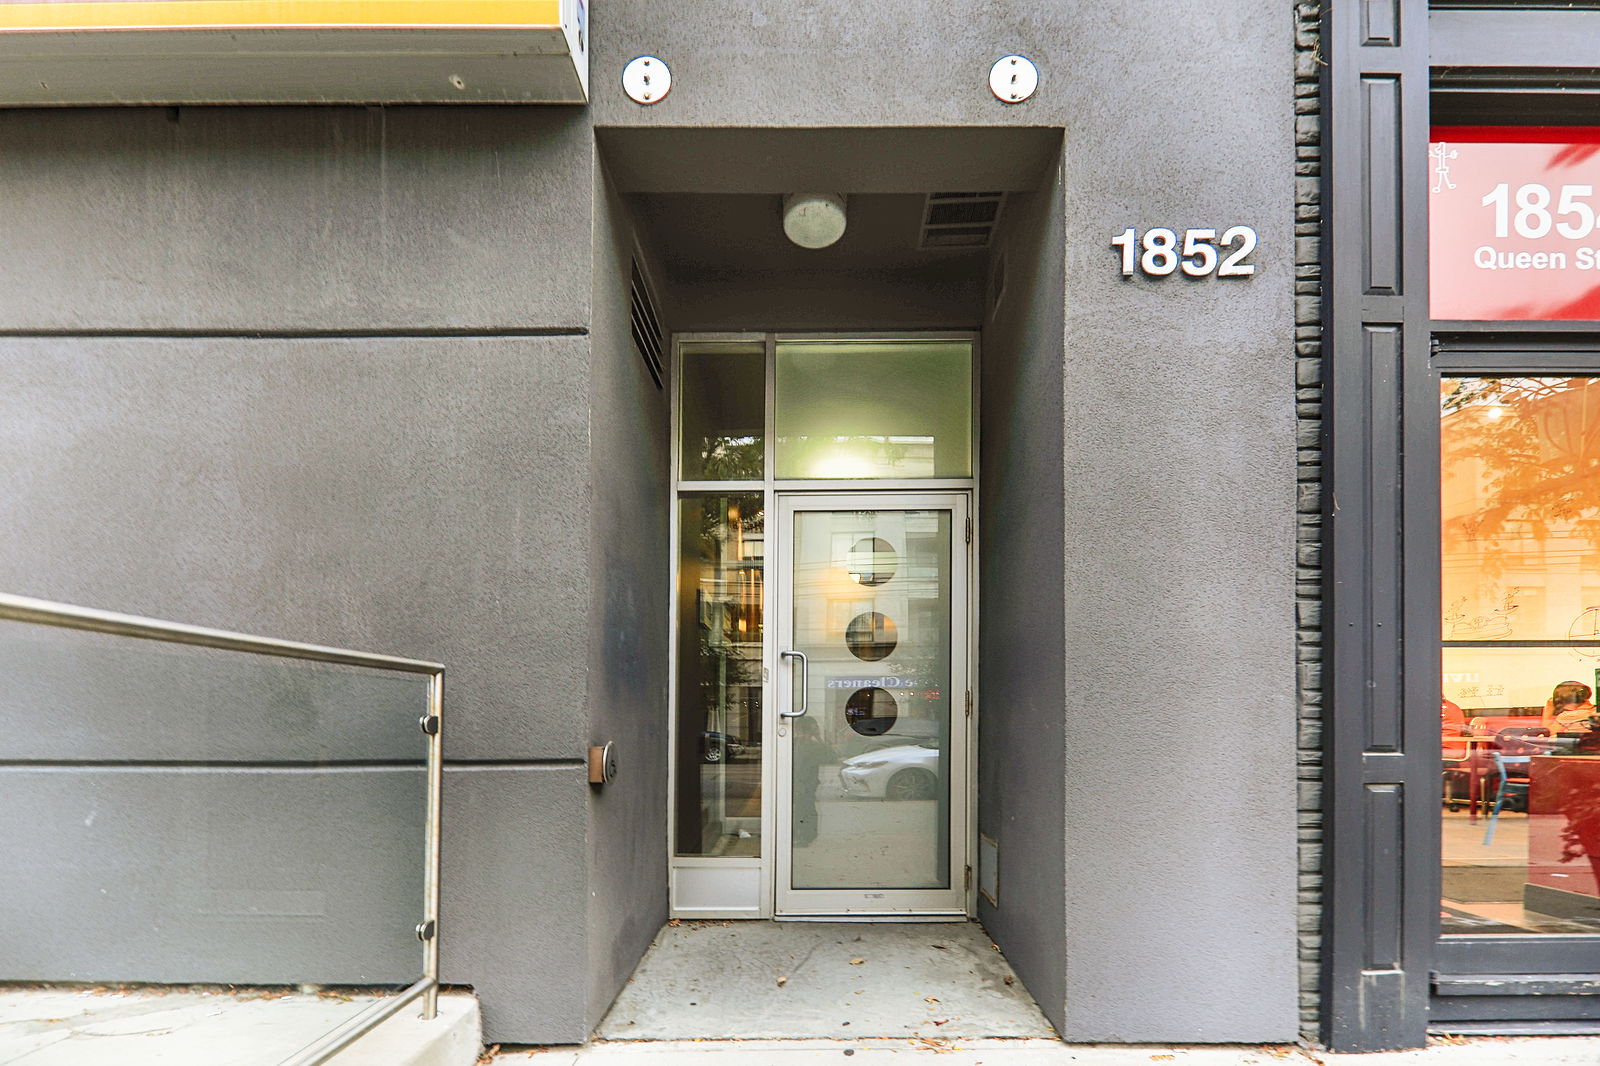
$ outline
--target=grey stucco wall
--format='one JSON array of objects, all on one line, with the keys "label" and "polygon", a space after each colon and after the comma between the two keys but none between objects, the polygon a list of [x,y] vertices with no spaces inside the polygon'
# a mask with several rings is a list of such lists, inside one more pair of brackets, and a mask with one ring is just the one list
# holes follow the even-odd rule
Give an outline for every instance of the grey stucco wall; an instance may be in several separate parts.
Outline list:
[{"label": "grey stucco wall", "polygon": [[587,324],[589,291],[582,250],[588,246],[590,132],[583,108],[410,108],[137,108],[0,112],[0,176],[7,198],[0,224],[0,321],[7,330],[293,330],[580,329]]},{"label": "grey stucco wall", "polygon": [[1,586],[23,594],[337,646],[384,650],[451,664],[449,756],[456,759],[571,759],[582,744],[588,535],[586,344],[582,338],[493,339],[13,338],[4,342],[0,480]]},{"label": "grey stucco wall", "polygon": [[[660,913],[662,884],[650,884],[664,758],[649,766],[659,647],[642,627],[666,587],[606,583],[607,567],[638,576],[653,566],[650,540],[601,527],[601,507],[649,529],[656,423],[614,313],[595,319],[590,302],[617,300],[616,261],[594,272],[593,245],[618,253],[619,209],[598,218],[591,124],[752,127],[1027,125],[1066,128],[1061,399],[1028,396],[1028,418],[1060,417],[1060,535],[1046,516],[1028,528],[1059,549],[1060,641],[1037,668],[1062,680],[1056,720],[1042,698],[1027,711],[1062,747],[1035,755],[1045,872],[1003,873],[1001,909],[986,914],[1069,1039],[1284,1040],[1295,1032],[1295,488],[1290,17],[1271,0],[1061,5],[958,3],[828,7],[691,1],[603,5],[594,22],[595,101],[587,108],[208,109],[40,112],[0,114],[0,329],[0,588],[287,637],[442,659],[450,665],[444,977],[479,988],[490,1040],[581,1040]],[[1258,276],[1248,282],[1119,279],[1107,240],[1126,225],[1256,225]],[[992,59],[1015,49],[1041,64],[1040,95],[1018,108],[997,103],[983,82]],[[615,91],[622,62],[647,51],[674,64],[673,95],[642,110]],[[1051,606],[994,596],[1016,579],[993,554],[984,591],[985,633],[998,637]],[[577,760],[585,744],[620,739],[626,774],[610,794],[590,795]],[[989,819],[1038,794],[985,754]],[[1026,491],[1014,470],[989,471],[1012,490],[985,504],[985,551],[1007,518],[992,508]],[[1007,737],[988,668],[984,735]],[[1030,847],[1009,832],[1003,864]],[[1049,440],[1031,422],[1013,440]]]},{"label": "grey stucco wall", "polygon": [[[578,756],[587,737],[583,699],[588,669],[588,346],[584,337],[242,338],[97,338],[9,337],[0,348],[0,523],[8,548],[0,559],[0,586],[30,595],[297,639],[436,659],[447,663],[447,801],[442,943],[445,980],[479,988],[489,1034],[572,1042],[587,1034],[582,982],[550,982],[550,973],[580,973],[587,966],[585,788]],[[79,715],[31,722],[32,737],[55,734],[58,742],[7,752],[8,772],[22,773],[33,759],[200,758],[223,780],[221,795],[242,795],[259,759],[295,759],[314,779],[316,758],[392,758],[382,744],[351,738],[371,722],[357,706],[330,717],[289,751],[239,745],[257,733],[236,734],[228,748],[120,742],[115,727],[86,745]],[[16,832],[45,834],[62,820],[62,804],[22,791]],[[217,725],[203,702],[168,705],[164,724],[203,737]],[[328,839],[306,830],[307,867],[338,871],[351,838]],[[133,836],[93,859],[117,868],[159,861],[164,852]],[[61,864],[29,865],[25,885],[35,903],[71,874]],[[286,824],[354,807],[331,801],[271,808]],[[282,944],[249,975],[233,970],[230,981],[279,979]],[[175,939],[145,961],[151,977],[177,973]],[[152,784],[143,814],[159,829],[167,802]],[[75,778],[84,798],[105,791],[92,763]],[[384,807],[351,818],[381,837]],[[44,840],[28,837],[7,853],[45,855]],[[60,946],[95,950],[91,925]],[[335,882],[328,894],[364,898]],[[420,888],[404,909],[420,912]],[[89,980],[113,976],[77,968]]]},{"label": "grey stucco wall", "polygon": [[[1061,125],[1066,131],[1063,615],[1064,720],[1064,1035],[1076,1040],[1279,1040],[1297,1032],[1294,617],[1293,118],[1291,12],[1267,0],[1225,6],[1145,1],[1114,5],[803,8],[697,1],[664,9],[641,4],[610,10],[595,32],[596,122],[624,126]],[[1242,223],[1259,230],[1258,275],[1248,282],[1120,279],[1108,240],[1127,225],[1226,226]],[[606,72],[647,51],[673,65],[674,91],[662,104],[643,110],[604,90]],[[982,80],[992,59],[1016,49],[1041,65],[1040,93],[1012,109],[990,98]],[[984,617],[1011,609],[984,593]]]},{"label": "grey stucco wall", "polygon": [[[587,1025],[596,1026],[667,917],[668,622],[670,481],[668,393],[657,387],[630,339],[629,300],[630,269],[636,251],[645,256],[626,208],[598,164],[595,169],[594,321],[591,336],[592,366],[589,412],[594,491],[589,513],[594,559],[590,591],[589,743],[615,743],[621,771],[613,782],[590,792]],[[670,329],[671,311],[657,291],[658,311]]]},{"label": "grey stucco wall", "polygon": [[681,284],[673,286],[681,330],[706,331],[749,329],[753,322],[778,331],[823,331],[864,328],[863,322],[878,330],[974,329],[982,318],[981,297],[970,284],[895,278],[865,272],[856,276],[784,277],[780,279],[732,278],[725,283]]},{"label": "grey stucco wall", "polygon": [[[992,62],[1013,50],[1027,54],[1042,66],[1046,87],[1053,78],[1065,83],[1080,43],[1063,6],[962,0],[846,5],[798,5],[777,0],[679,0],[675,4],[621,3],[597,9],[591,58],[595,89],[591,106],[597,125],[761,127],[1059,125],[1066,116],[1066,99],[1048,91],[1022,107],[1006,108],[986,88]],[[673,69],[673,91],[658,104],[643,109],[609,88],[629,58],[646,53],[660,56]]]},{"label": "grey stucco wall", "polygon": [[980,897],[979,917],[1053,1024],[1064,1031],[1065,985],[1066,854],[1062,831],[1065,735],[1065,647],[1061,558],[1063,550],[1063,359],[1064,283],[1062,174],[1058,166],[1047,188],[1009,200],[991,258],[990,305],[982,345],[979,549],[979,831],[998,844],[998,907]]},{"label": "grey stucco wall", "polygon": [[486,1042],[579,1043],[588,1036],[585,972],[590,954],[582,900],[588,888],[586,873],[588,851],[585,770],[572,764],[506,764],[448,765],[445,776],[444,893],[440,928],[442,981],[474,987],[481,1001]]},{"label": "grey stucco wall", "polygon": [[[1072,7],[1059,23],[1072,63],[1060,90],[1066,105],[1065,627],[1066,1036],[1086,1040],[1265,1041],[1296,1035],[1294,530],[1292,26],[1287,6],[1264,2],[1217,5],[1145,1]],[[1251,280],[1120,277],[1109,239],[1127,226],[1217,227],[1253,225],[1261,236]]]}]

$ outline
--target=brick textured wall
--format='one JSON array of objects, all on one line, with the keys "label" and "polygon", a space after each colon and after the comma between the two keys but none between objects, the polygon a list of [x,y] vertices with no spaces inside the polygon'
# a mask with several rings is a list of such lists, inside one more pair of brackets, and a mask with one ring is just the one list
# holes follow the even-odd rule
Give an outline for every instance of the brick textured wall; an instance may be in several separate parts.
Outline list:
[{"label": "brick textured wall", "polygon": [[1322,539],[1321,460],[1322,456],[1321,195],[1321,77],[1323,61],[1320,43],[1322,0],[1303,0],[1295,5],[1296,201],[1296,369],[1298,510],[1296,591],[1299,718],[1298,777],[1300,1013],[1304,1038],[1314,1040],[1320,1016],[1322,885],[1322,688],[1321,681]]}]

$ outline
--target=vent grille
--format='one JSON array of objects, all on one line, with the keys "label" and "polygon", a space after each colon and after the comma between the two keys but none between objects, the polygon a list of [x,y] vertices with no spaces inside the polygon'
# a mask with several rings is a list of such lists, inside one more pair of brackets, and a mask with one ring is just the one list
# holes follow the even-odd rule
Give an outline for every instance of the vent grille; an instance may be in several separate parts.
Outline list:
[{"label": "vent grille", "polygon": [[1000,192],[942,192],[929,194],[926,198],[919,243],[921,249],[951,248],[979,248],[988,246],[1000,216],[1005,194]]},{"label": "vent grille", "polygon": [[663,364],[663,335],[655,301],[636,258],[631,262],[630,291],[630,321],[633,343],[646,365],[657,388],[662,390],[664,381]]}]

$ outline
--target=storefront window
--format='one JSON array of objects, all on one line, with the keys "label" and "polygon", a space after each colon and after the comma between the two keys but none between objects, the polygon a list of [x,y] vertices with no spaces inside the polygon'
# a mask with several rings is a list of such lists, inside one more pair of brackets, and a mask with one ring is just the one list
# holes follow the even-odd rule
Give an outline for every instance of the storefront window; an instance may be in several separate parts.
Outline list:
[{"label": "storefront window", "polygon": [[1441,396],[1443,895],[1442,928],[1445,933],[1600,933],[1600,720],[1592,697],[1600,679],[1600,377],[1466,377],[1445,379]]},{"label": "storefront window", "polygon": [[763,502],[760,493],[689,495],[678,501],[680,522],[676,838],[676,855],[758,857],[760,853],[762,724],[763,571],[765,546]]}]

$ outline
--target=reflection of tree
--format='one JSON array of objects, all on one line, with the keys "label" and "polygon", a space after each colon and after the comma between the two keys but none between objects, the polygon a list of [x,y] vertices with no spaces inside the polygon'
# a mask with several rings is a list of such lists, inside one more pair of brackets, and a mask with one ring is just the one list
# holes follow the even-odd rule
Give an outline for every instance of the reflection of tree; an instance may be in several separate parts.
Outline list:
[{"label": "reflection of tree", "polygon": [[1600,544],[1600,378],[1468,378],[1447,379],[1442,396],[1444,470],[1448,473],[1470,459],[1481,463],[1480,494],[1473,509],[1447,517],[1445,535],[1472,546],[1483,576],[1502,576],[1510,559],[1521,550],[1505,543],[1528,538],[1544,544],[1552,535]]},{"label": "reflection of tree", "polygon": [[700,477],[706,480],[759,479],[763,476],[764,446],[762,438],[745,436],[716,436],[702,439],[700,450],[701,454]]}]

